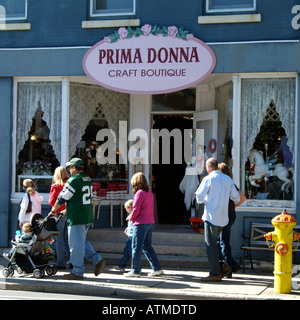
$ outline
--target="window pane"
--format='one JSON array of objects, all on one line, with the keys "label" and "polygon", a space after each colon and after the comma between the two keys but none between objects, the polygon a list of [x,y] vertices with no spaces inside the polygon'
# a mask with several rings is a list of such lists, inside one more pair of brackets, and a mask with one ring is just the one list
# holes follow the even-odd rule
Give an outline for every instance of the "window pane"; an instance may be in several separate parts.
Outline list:
[{"label": "window pane", "polygon": [[241,131],[241,171],[241,188],[249,199],[264,200],[294,200],[294,179],[293,174],[294,170],[295,134],[295,79],[242,79],[242,88]]},{"label": "window pane", "polygon": [[128,168],[128,164],[122,164],[127,160],[120,161],[119,144],[119,121],[124,121],[127,125],[127,131],[129,127],[128,119],[129,117],[129,95],[108,90],[95,85],[87,85],[76,83],[71,83],[70,90],[70,135],[72,139],[70,142],[70,157],[80,157],[84,162],[86,171],[93,181],[100,184],[102,189],[106,189],[109,182],[123,183],[127,184],[128,178],[127,174]]},{"label": "window pane", "polygon": [[0,5],[4,7],[5,9],[6,15],[6,19],[17,19],[26,18],[26,0],[0,0]]},{"label": "window pane", "polygon": [[196,91],[195,89],[188,89],[180,91],[171,93],[153,95],[152,111],[195,111]]},{"label": "window pane", "polygon": [[43,112],[39,107],[32,119],[30,131],[28,132],[27,139],[23,148],[19,153],[18,158],[18,162],[16,166],[17,176],[17,192],[22,192],[22,181],[27,178],[31,178],[35,183],[35,189],[40,192],[49,193],[52,180],[52,175],[56,167],[60,165],[54,153],[49,136],[50,131],[46,123],[43,119]]},{"label": "window pane", "polygon": [[49,193],[52,180],[52,175],[55,169],[59,165],[61,138],[61,82],[17,82],[17,121],[16,134],[17,138],[16,143],[16,185],[15,192],[22,192],[22,180],[26,178],[30,178],[35,181],[36,189],[40,192],[44,192]]},{"label": "window pane", "polygon": [[133,14],[134,12],[134,1],[136,0],[93,0],[93,14],[122,14]]},{"label": "window pane", "polygon": [[212,10],[213,11],[237,11],[242,10],[240,11],[247,10],[255,10],[255,7],[254,0],[207,0],[207,5],[208,11]]}]

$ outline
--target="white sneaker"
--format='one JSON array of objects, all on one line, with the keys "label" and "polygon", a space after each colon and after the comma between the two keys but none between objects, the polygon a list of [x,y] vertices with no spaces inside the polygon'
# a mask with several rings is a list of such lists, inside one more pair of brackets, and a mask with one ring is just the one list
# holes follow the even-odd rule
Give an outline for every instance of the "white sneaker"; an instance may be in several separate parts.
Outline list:
[{"label": "white sneaker", "polygon": [[113,269],[117,271],[124,272],[125,270],[125,268],[122,268],[118,266],[113,266]]},{"label": "white sneaker", "polygon": [[159,276],[164,274],[163,270],[161,269],[162,270],[153,271],[149,273],[148,272],[148,277]]},{"label": "white sneaker", "polygon": [[140,277],[140,274],[138,274],[132,273],[131,271],[127,273],[122,274],[126,277]]}]

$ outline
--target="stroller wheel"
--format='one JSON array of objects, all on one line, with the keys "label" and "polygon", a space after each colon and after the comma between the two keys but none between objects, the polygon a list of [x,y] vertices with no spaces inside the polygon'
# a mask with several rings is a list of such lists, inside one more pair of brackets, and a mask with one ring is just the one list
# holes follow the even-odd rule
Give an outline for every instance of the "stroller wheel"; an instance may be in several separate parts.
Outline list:
[{"label": "stroller wheel", "polygon": [[43,270],[37,269],[36,268],[33,272],[33,276],[37,279],[39,279],[43,278],[45,274]]},{"label": "stroller wheel", "polygon": [[54,266],[47,266],[45,269],[46,273],[50,276],[55,275],[57,272],[57,268]]},{"label": "stroller wheel", "polygon": [[6,279],[7,277],[11,277],[14,275],[14,271],[13,268],[9,267],[10,268],[4,268],[3,271],[3,275]]},{"label": "stroller wheel", "polygon": [[23,272],[23,270],[19,267],[18,266],[16,270],[18,274],[22,274]]}]

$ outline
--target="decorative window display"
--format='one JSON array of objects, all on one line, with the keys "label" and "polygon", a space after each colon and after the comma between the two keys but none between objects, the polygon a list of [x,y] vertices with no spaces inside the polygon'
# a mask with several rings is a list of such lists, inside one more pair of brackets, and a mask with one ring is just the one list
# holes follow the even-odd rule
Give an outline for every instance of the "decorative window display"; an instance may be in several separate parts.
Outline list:
[{"label": "decorative window display", "polygon": [[49,192],[52,180],[52,175],[55,169],[59,165],[60,149],[60,125],[61,103],[61,83],[51,82],[38,83],[32,82],[18,83],[17,115],[17,136],[16,147],[17,151],[16,176],[16,192],[22,192],[22,181],[27,178],[34,179],[38,192]]},{"label": "decorative window display", "polygon": [[17,126],[16,153],[17,157],[16,162],[16,192],[22,192],[22,181],[27,178],[33,179],[35,183],[35,189],[41,192],[49,193],[52,180],[52,175],[55,169],[59,164],[60,155],[61,119],[61,82],[25,82],[23,83],[18,83],[17,106]]},{"label": "decorative window display", "polygon": [[[277,200],[285,200],[285,206],[288,206],[288,200],[294,200],[294,156],[295,134],[295,79],[242,79],[241,138],[241,187],[248,199],[247,205],[251,205],[254,199],[253,205],[275,205]],[[267,200],[270,202],[262,203]]]},{"label": "decorative window display", "polygon": [[[129,95],[108,90],[95,85],[89,85],[78,83],[70,83],[69,132],[69,158],[76,156],[83,158],[87,172],[95,182],[100,181],[103,187],[108,182],[127,182],[127,164],[119,164],[119,152],[118,148],[119,132],[119,120],[128,124],[129,112]],[[22,181],[27,178],[33,179],[39,192],[49,193],[55,168],[60,165],[61,155],[61,139],[62,133],[65,129],[61,122],[62,82],[17,82],[17,95],[16,148],[16,175],[15,192],[22,192]],[[97,138],[97,134],[103,129],[110,129],[115,135],[116,154],[114,162],[106,163],[101,163],[101,147],[106,141],[106,136],[103,141]],[[121,189],[124,190],[124,183]]]},{"label": "decorative window display", "polygon": [[[118,182],[127,181],[127,164],[119,164],[118,136],[119,138],[119,121],[128,121],[129,115],[129,95],[127,94],[114,92],[100,87],[96,85],[87,85],[75,83],[71,83],[70,88],[70,138],[70,155],[82,158],[84,161],[88,175],[96,182],[100,182],[102,187],[106,187],[107,182]],[[106,136],[104,141],[97,141],[97,133],[104,129],[111,129],[115,133],[116,154],[114,163],[110,163],[102,164],[101,160],[102,152],[101,146],[107,141]],[[107,151],[103,150],[105,157]]]}]

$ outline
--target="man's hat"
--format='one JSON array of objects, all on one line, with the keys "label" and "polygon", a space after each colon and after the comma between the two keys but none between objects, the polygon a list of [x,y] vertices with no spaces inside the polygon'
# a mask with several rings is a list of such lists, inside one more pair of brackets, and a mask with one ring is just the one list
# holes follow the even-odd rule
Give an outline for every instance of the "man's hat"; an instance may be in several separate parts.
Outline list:
[{"label": "man's hat", "polygon": [[68,162],[66,163],[66,167],[73,166],[80,168],[83,168],[84,166],[82,159],[78,158],[74,158],[72,159]]}]

